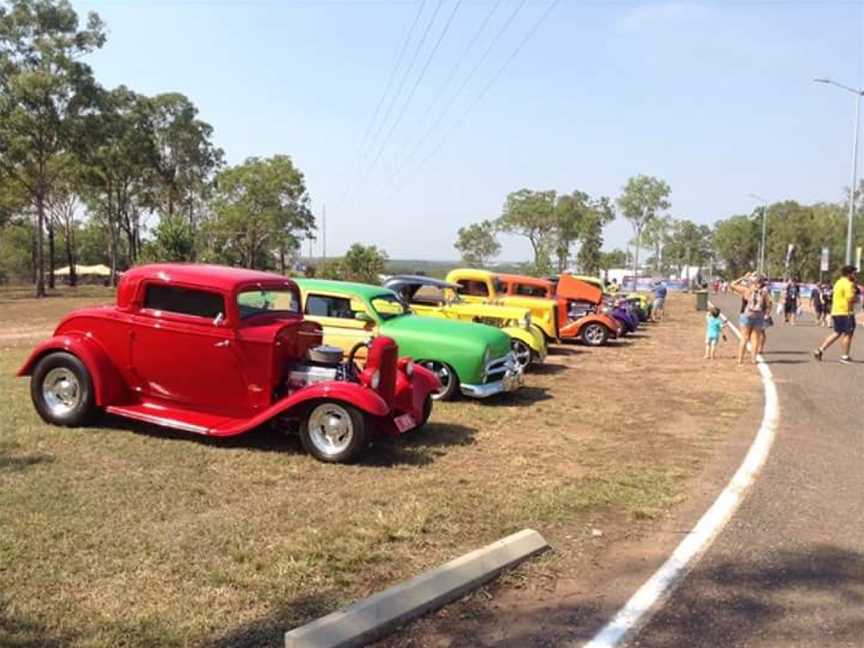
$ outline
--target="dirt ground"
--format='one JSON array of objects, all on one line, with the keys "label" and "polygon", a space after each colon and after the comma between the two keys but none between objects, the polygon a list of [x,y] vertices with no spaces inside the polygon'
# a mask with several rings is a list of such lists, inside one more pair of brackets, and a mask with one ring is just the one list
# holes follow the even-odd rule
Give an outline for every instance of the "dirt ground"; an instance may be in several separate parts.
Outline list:
[{"label": "dirt ground", "polygon": [[71,297],[66,293],[40,302],[0,293],[0,442],[0,644],[261,646],[281,644],[281,632],[527,526],[541,530],[555,550],[505,576],[499,583],[406,628],[383,644],[393,646],[461,645],[488,624],[503,596],[529,604],[542,593],[569,592],[586,568],[616,555],[612,548],[635,542],[663,525],[688,499],[742,412],[760,398],[755,372],[735,369],[732,341],[722,346],[719,361],[703,362],[704,315],[695,311],[693,296],[672,295],[667,320],[600,350],[570,345],[555,347],[546,367],[528,375],[526,387],[516,394],[481,402],[465,400],[437,405],[425,430],[374,447],[366,460],[355,466],[324,466],[301,453],[298,442],[262,431],[232,440],[216,441],[111,419],[93,428],[64,430],[44,425],[33,412],[25,381],[12,376],[35,341],[61,313],[75,305],[107,300],[105,293]]}]

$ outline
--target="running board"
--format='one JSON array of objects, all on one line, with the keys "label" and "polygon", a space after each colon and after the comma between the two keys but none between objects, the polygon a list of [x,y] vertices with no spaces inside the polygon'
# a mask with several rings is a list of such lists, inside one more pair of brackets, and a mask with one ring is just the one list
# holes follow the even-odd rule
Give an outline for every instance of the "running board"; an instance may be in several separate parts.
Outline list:
[{"label": "running board", "polygon": [[178,430],[205,435],[211,434],[218,428],[230,427],[240,422],[234,418],[205,413],[148,402],[129,405],[107,406],[106,411],[110,414]]}]

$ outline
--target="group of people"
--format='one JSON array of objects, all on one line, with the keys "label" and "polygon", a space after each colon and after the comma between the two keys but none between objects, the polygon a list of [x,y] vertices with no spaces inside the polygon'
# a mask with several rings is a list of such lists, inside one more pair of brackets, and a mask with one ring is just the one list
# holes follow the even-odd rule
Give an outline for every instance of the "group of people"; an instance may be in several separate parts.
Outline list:
[{"label": "group of people", "polygon": [[[841,363],[851,364],[850,350],[855,328],[855,304],[858,300],[860,292],[856,282],[857,268],[848,264],[842,268],[840,277],[834,285],[818,285],[811,291],[810,300],[818,325],[833,326],[833,331],[813,353],[815,360],[821,360],[825,350],[839,340],[842,346]],[[754,363],[765,348],[766,329],[773,325],[772,311],[773,301],[767,278],[753,273],[748,274],[728,284],[728,289],[741,297],[741,307],[739,317],[741,337],[737,355],[738,365],[742,365],[749,345],[751,358]],[[797,280],[789,280],[781,291],[778,314],[782,312],[786,322],[794,325],[801,308],[801,289]],[[705,357],[713,359],[716,355],[716,347],[727,321],[716,307],[708,313]]]}]

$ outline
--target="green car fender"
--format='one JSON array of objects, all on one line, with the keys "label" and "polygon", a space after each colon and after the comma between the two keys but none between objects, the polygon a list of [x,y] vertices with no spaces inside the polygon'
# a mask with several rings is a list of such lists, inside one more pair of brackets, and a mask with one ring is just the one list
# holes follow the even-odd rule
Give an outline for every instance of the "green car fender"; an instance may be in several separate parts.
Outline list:
[{"label": "green car fender", "polygon": [[426,360],[446,363],[454,369],[461,383],[480,384],[484,382],[484,361],[487,347],[493,360],[510,353],[510,338],[503,330],[481,324],[413,315],[405,315],[383,321],[378,329],[381,335],[392,337],[398,345],[400,355],[407,355],[419,361]]}]

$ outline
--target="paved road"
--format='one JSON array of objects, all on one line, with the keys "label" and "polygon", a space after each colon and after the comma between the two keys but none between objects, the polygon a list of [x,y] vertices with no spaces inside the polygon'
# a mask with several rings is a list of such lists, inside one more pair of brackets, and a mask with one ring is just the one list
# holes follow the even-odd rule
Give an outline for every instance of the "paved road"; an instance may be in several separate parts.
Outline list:
[{"label": "paved road", "polygon": [[[864,646],[864,329],[851,354],[859,360],[853,367],[839,364],[839,342],[826,353],[824,363],[815,363],[810,353],[827,332],[807,322],[796,327],[776,326],[770,330],[766,352],[780,395],[781,416],[779,433],[762,475],[730,524],[652,621],[627,645],[633,647],[784,646],[817,647]],[[716,301],[728,313],[737,312],[731,299]],[[760,420],[753,419],[754,433]]]}]

